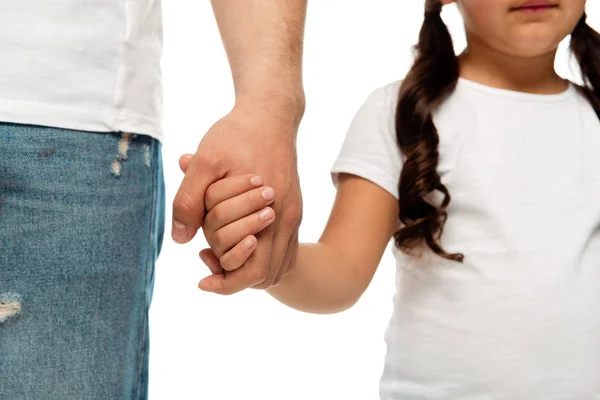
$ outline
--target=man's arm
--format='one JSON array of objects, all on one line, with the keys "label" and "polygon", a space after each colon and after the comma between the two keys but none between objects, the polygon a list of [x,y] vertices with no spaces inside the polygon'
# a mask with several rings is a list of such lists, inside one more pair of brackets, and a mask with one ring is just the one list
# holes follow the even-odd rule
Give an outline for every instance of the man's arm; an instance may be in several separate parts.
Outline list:
[{"label": "man's arm", "polygon": [[298,118],[302,117],[304,110],[304,96],[302,80],[302,52],[307,0],[211,0],[214,12],[231,68],[236,94],[236,102],[266,102],[277,108],[285,107],[290,114]]},{"label": "man's arm", "polygon": [[207,186],[223,177],[252,173],[260,175],[266,184],[274,188],[279,195],[273,206],[277,216],[275,222],[259,235],[257,248],[245,266],[230,273],[216,276],[215,279],[223,279],[221,294],[234,293],[249,287],[265,289],[279,282],[291,269],[298,244],[298,230],[302,216],[302,202],[296,163],[296,134],[304,112],[304,94],[302,82],[302,47],[307,0],[211,0],[231,67],[236,96],[233,110],[215,124],[203,138],[195,154],[182,157],[180,164],[185,165],[186,174],[173,203],[173,239],[179,243],[188,243],[202,225],[205,215],[204,199]]}]

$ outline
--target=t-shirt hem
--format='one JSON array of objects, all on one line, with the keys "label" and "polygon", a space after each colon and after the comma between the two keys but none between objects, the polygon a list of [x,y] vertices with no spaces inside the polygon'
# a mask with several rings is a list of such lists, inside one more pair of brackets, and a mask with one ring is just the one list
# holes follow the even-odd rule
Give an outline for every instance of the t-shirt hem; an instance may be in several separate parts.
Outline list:
[{"label": "t-shirt hem", "polygon": [[354,175],[372,182],[388,192],[395,198],[399,198],[398,190],[397,186],[398,184],[389,174],[382,170],[361,160],[357,159],[339,158],[334,164],[331,170],[332,183],[337,187],[337,176],[342,173]]},{"label": "t-shirt hem", "polygon": [[47,126],[65,129],[94,132],[125,132],[150,136],[162,143],[164,139],[164,134],[161,125],[157,119],[135,113],[124,111],[118,112],[118,120],[115,119],[116,111],[112,109],[99,110],[95,109],[85,109],[31,102],[0,99],[0,121],[14,123]]}]

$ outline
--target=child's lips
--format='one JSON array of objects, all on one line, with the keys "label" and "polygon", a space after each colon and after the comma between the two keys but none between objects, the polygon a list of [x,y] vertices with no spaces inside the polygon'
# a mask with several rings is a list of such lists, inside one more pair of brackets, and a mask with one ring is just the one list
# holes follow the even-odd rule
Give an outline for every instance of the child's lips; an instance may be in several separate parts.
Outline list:
[{"label": "child's lips", "polygon": [[548,11],[555,8],[559,8],[557,4],[551,0],[527,0],[518,6],[512,8],[512,11],[527,12],[543,12]]},{"label": "child's lips", "polygon": [[513,9],[514,11],[527,12],[542,12],[557,8],[557,6],[553,6],[552,5],[548,6],[528,6],[520,7]]}]

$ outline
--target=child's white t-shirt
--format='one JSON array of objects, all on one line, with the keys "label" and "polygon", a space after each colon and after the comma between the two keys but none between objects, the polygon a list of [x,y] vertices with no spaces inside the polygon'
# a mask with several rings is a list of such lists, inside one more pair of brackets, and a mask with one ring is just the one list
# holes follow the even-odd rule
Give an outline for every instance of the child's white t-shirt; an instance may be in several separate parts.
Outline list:
[{"label": "child's white t-shirt", "polygon": [[[415,400],[419,399],[470,400],[496,399],[509,400],[600,400],[600,122],[592,107],[573,85],[565,92],[557,95],[534,95],[492,88],[461,78],[455,91],[433,116],[440,135],[440,162],[438,170],[452,197],[441,243],[447,252],[465,254],[464,264],[449,262],[427,252],[420,258],[406,256],[394,249],[397,265],[397,289],[394,312],[386,333],[387,352],[380,390],[382,400]],[[394,124],[399,81],[373,92],[356,115],[332,172],[334,181],[338,173],[352,173],[375,183],[398,198],[397,186],[403,159],[397,147]]]}]

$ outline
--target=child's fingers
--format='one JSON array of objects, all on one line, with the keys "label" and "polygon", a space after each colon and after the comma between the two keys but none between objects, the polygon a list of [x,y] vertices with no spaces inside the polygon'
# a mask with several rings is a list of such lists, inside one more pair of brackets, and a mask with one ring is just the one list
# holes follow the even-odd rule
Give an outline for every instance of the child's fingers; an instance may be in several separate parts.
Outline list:
[{"label": "child's fingers", "polygon": [[262,186],[263,182],[262,178],[254,174],[244,174],[246,175],[231,176],[217,181],[208,187],[205,196],[205,207],[207,211],[211,211],[216,205],[228,199],[235,197],[254,188]]},{"label": "child's fingers", "polygon": [[211,249],[208,249],[203,249],[199,254],[201,259],[208,267],[210,271],[214,274],[224,274],[224,269],[222,268],[219,260]]},{"label": "child's fingers", "polygon": [[227,225],[216,231],[211,235],[206,235],[206,239],[214,253],[219,259],[248,235],[253,235],[263,230],[273,222],[275,215],[274,210],[269,207],[266,207],[260,211],[252,214]]},{"label": "child's fingers", "polygon": [[220,264],[222,268],[226,271],[232,271],[237,269],[241,267],[247,260],[251,255],[256,247],[257,241],[255,236],[250,235],[245,238],[226,253],[220,258]]},{"label": "child's fingers", "polygon": [[[206,215],[203,227],[204,231],[207,236],[225,226],[264,208],[273,202],[275,194],[273,189],[269,187],[262,187],[244,192],[241,194],[223,201],[219,203]],[[252,234],[252,232],[246,232],[246,234]]]}]

